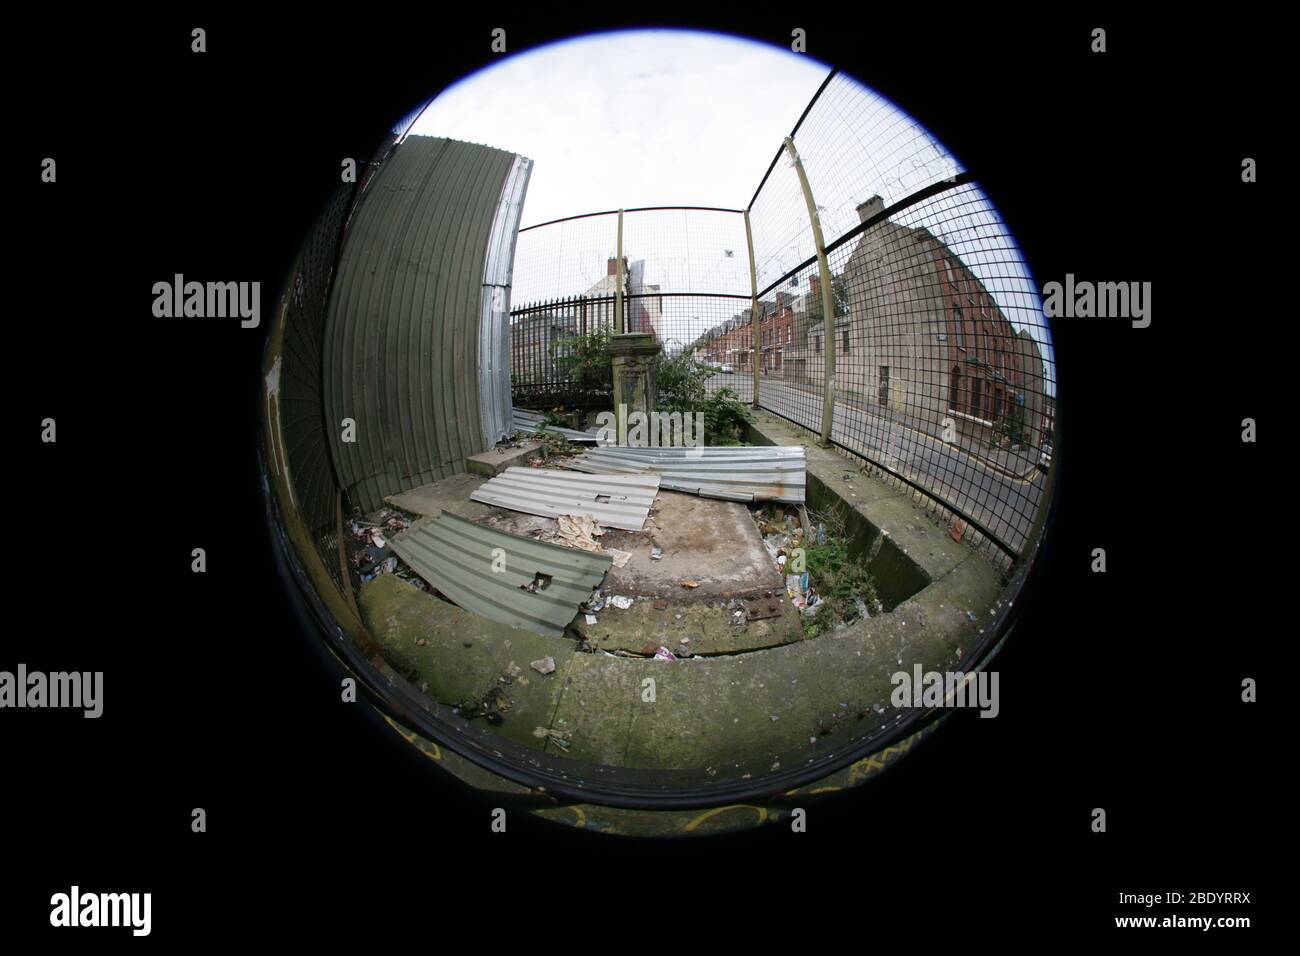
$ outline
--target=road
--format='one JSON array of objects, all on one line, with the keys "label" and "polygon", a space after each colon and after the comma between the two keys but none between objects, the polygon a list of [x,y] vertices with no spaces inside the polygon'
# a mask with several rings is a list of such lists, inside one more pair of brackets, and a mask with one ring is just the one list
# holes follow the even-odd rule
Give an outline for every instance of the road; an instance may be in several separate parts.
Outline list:
[{"label": "road", "polygon": [[[905,477],[950,502],[985,527],[1018,553],[1023,548],[1041,497],[1044,475],[1036,469],[1025,479],[1013,477],[960,448],[921,431],[837,400],[834,413],[832,438],[841,445]],[[811,429],[816,434],[821,428],[821,395],[766,378],[760,384],[761,406]],[[719,374],[709,381],[710,389],[725,385],[733,389],[745,403],[752,401],[752,376],[746,373]]]}]

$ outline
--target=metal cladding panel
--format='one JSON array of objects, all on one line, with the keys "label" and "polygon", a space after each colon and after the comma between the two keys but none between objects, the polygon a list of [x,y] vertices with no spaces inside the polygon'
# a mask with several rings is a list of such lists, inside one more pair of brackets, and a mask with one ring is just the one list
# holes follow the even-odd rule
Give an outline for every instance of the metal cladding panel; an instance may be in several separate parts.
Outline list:
[{"label": "metal cladding panel", "polygon": [[532,162],[516,155],[499,197],[490,232],[485,262],[481,305],[479,383],[481,415],[484,441],[489,447],[513,434],[510,371],[510,298],[515,245]]},{"label": "metal cladding panel", "polygon": [[745,501],[770,500],[789,503],[803,503],[806,495],[806,460],[802,446],[760,446],[749,448],[726,446],[702,446],[694,448],[642,448],[619,446],[593,449],[567,462],[566,466],[577,471],[605,475],[659,475],[662,488],[729,500]]},{"label": "metal cladding panel", "polygon": [[[389,541],[393,549],[421,577],[459,607],[500,623],[553,635],[561,634],[612,564],[611,556],[562,547],[485,527],[443,511],[437,519],[420,523]],[[540,574],[546,586],[537,588]]]},{"label": "metal cladding panel", "polygon": [[551,517],[590,514],[603,526],[635,531],[641,531],[660,484],[659,476],[649,475],[591,477],[564,471],[517,467],[512,467],[480,486],[470,496],[472,500],[526,513]]},{"label": "metal cladding panel", "polygon": [[[340,259],[327,318],[323,383],[331,444],[342,487],[363,511],[382,507],[383,497],[463,471],[465,457],[486,450],[478,376],[468,370],[481,368],[479,355],[486,265],[493,227],[516,156],[496,149],[439,138],[408,136],[378,171],[353,216]],[[355,421],[354,442],[342,441],[343,419]]]},{"label": "metal cladding panel", "polygon": [[516,408],[512,410],[512,430],[530,433],[536,433],[543,429],[561,435],[571,442],[579,443],[596,442],[599,436],[596,430],[579,431],[543,423],[543,414],[531,411]]}]

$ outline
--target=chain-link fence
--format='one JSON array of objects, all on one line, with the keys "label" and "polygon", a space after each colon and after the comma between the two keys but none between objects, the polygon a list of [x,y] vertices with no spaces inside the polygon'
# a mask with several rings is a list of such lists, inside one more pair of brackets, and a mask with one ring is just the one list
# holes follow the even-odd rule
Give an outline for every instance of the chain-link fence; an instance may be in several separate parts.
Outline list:
[{"label": "chain-link fence", "polygon": [[[512,332],[534,346],[521,351],[515,374],[517,400],[538,402],[573,385],[562,355],[574,329],[652,332],[670,355],[688,351],[715,370],[710,388],[730,387],[745,401],[800,425],[943,515],[952,530],[1007,564],[1021,555],[1029,543],[1053,448],[1055,389],[1054,359],[1038,293],[1008,229],[968,172],[917,122],[861,85],[832,71],[776,153],[747,210],[691,207],[616,210],[573,217],[522,229],[517,244]],[[542,392],[520,388],[549,378]]]}]

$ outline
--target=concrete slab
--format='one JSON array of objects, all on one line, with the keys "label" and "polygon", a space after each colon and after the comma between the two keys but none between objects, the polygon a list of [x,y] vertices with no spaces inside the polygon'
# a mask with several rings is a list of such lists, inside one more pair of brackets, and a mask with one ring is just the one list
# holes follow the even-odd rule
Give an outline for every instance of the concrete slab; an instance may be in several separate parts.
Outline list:
[{"label": "concrete slab", "polygon": [[382,645],[384,658],[398,671],[408,675],[435,700],[450,705],[482,700],[490,694],[498,694],[504,720],[493,729],[505,737],[534,746],[542,746],[534,728],[550,725],[561,687],[555,673],[543,676],[529,666],[532,661],[551,656],[560,670],[575,651],[573,639],[550,637],[496,623],[444,602],[392,575],[382,575],[361,587],[358,603],[368,632]]},{"label": "concrete slab", "polygon": [[[660,491],[645,531],[638,533],[608,532],[601,540],[602,545],[632,552],[632,557],[624,568],[613,567],[606,578],[606,587],[614,594],[668,598],[675,603],[717,600],[773,592],[784,592],[783,582],[770,559],[754,522],[744,504],[700,497],[671,491]],[[651,549],[657,546],[665,552],[660,560],[651,559]],[[698,582],[696,588],[683,588],[682,581]]]},{"label": "concrete slab", "polygon": [[443,509],[470,520],[477,520],[497,510],[490,506],[471,501],[469,495],[488,479],[481,476],[468,473],[461,473],[456,475],[394,495],[387,496],[384,500],[391,505],[424,516],[437,516]]},{"label": "concrete slab", "polygon": [[540,441],[529,440],[518,443],[515,447],[500,447],[467,457],[464,461],[469,472],[490,478],[502,473],[509,467],[524,466],[529,460],[540,456],[542,447]]}]

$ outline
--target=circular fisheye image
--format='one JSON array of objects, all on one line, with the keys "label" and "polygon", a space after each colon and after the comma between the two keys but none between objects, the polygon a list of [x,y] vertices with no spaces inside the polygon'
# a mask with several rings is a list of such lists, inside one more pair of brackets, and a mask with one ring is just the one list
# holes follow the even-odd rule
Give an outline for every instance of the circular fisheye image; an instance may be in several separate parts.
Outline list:
[{"label": "circular fisheye image", "polygon": [[300,250],[270,332],[264,366],[262,463],[268,512],[286,583],[365,705],[441,769],[545,818],[612,833],[667,835],[719,832],[777,820],[884,772],[959,707],[998,712],[994,657],[1049,526],[1055,474],[1055,358],[1038,291],[1011,232],[970,172],[918,121],[853,78],[805,56],[733,36],[679,31],[627,31],[586,36],[517,54],[468,77],[412,111],[331,199]]}]

